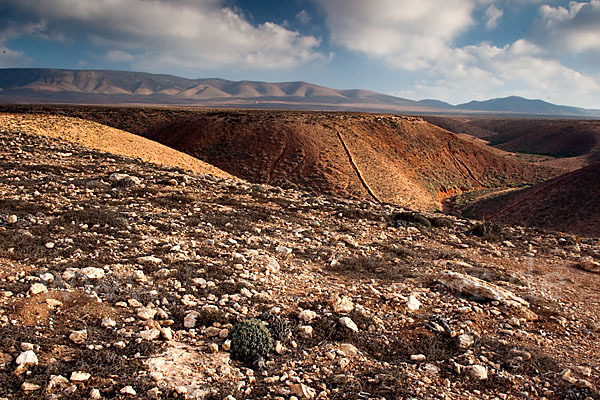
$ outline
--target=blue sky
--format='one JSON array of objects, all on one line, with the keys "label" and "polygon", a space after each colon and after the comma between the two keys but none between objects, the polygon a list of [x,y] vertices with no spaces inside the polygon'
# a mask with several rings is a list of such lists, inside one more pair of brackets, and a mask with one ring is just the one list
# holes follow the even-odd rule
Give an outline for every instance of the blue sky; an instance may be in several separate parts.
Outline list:
[{"label": "blue sky", "polygon": [[413,99],[435,98],[455,104],[469,101],[515,95],[563,104],[600,109],[600,0],[575,1],[535,0],[291,0],[283,1],[249,0],[0,0],[0,67],[34,67],[92,69],[118,69],[172,74],[190,78],[215,77],[235,80],[294,81],[301,80],[340,89],[361,88]]}]

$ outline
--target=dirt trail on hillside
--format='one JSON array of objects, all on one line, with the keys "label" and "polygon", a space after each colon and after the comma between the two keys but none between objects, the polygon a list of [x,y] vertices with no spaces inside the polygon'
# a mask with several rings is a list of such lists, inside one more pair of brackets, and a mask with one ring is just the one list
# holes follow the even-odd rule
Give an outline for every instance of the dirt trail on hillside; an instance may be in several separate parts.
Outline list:
[{"label": "dirt trail on hillside", "polygon": [[377,202],[382,202],[378,198],[365,180],[360,170],[353,159],[352,155],[342,136],[340,132],[336,132],[341,144],[345,151],[348,157],[349,162],[356,173],[359,180],[362,184],[365,189],[372,198]]}]

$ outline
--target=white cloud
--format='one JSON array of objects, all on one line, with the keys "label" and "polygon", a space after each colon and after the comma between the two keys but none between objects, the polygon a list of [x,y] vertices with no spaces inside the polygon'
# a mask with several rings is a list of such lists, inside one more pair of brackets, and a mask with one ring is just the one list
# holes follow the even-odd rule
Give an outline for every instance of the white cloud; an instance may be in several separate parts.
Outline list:
[{"label": "white cloud", "polygon": [[[521,39],[502,47],[484,42],[462,47],[455,47],[453,40],[474,24],[472,16],[477,8],[484,10],[483,17],[488,29],[493,29],[504,15],[500,5],[512,7],[534,6],[540,0],[454,0],[448,1],[424,0],[417,2],[406,0],[317,0],[327,14],[327,21],[333,43],[384,61],[392,69],[415,71],[422,79],[401,89],[395,93],[417,94],[418,98],[436,98],[455,103],[478,99],[517,95],[529,98],[538,98],[557,103],[584,106],[597,105],[600,91],[600,79],[565,66],[557,55],[550,53],[543,42]],[[540,8],[547,28],[559,32],[576,31],[579,42],[571,45],[574,50],[600,45],[600,33],[595,29],[600,23],[600,17],[583,19],[582,12],[591,13],[600,5],[600,0],[591,0],[590,4],[571,3],[568,9],[546,5]],[[582,19],[576,24],[570,23],[578,18]]]},{"label": "white cloud", "polygon": [[230,66],[241,68],[289,68],[324,57],[318,50],[319,40],[311,36],[305,36],[272,23],[253,26],[241,14],[223,6],[223,0],[130,0],[126,1],[112,0],[83,1],[79,0],[4,0],[23,15],[27,15],[34,22],[45,20],[48,25],[44,32],[59,37],[78,39],[77,35],[84,35],[96,45],[108,48],[108,60],[129,62],[136,68],[161,70],[189,68],[194,70]]},{"label": "white cloud", "polygon": [[485,13],[486,18],[487,16],[486,28],[489,30],[496,28],[498,24],[498,20],[503,16],[503,11],[492,4],[492,5],[488,7]]},{"label": "white cloud", "polygon": [[436,97],[457,103],[471,100],[516,95],[528,98],[537,98],[559,104],[586,106],[590,104],[598,104],[597,95],[600,91],[600,80],[566,67],[557,61],[546,57],[544,50],[527,40],[521,39],[508,46],[500,47],[485,43],[454,50],[448,61],[437,64],[432,72],[435,77],[433,84],[424,81],[416,83],[414,89],[423,97]]},{"label": "white cloud", "polygon": [[311,21],[311,17],[309,13],[305,10],[301,10],[296,16],[296,19],[301,22],[301,23],[306,25],[307,24]]},{"label": "white cloud", "polygon": [[539,8],[540,18],[533,28],[529,39],[553,51],[580,54],[586,53],[600,55],[600,0],[591,0],[587,2],[579,2],[571,1],[567,7],[543,5]]},{"label": "white cloud", "polygon": [[327,13],[327,25],[331,33],[331,38],[334,43],[355,51],[383,59],[391,66],[412,70],[425,68],[446,52],[449,43],[461,32],[474,23],[470,15],[476,4],[476,0],[421,0],[417,2],[410,0],[372,0],[368,1],[358,0],[316,0]]}]

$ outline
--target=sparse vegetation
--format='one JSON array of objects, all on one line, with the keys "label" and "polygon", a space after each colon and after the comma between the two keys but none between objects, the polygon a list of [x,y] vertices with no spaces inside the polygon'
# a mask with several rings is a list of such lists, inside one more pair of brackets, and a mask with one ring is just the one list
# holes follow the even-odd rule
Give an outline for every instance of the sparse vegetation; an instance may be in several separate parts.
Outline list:
[{"label": "sparse vegetation", "polygon": [[395,227],[402,226],[421,226],[427,228],[431,228],[432,224],[429,219],[422,215],[416,212],[402,212],[393,215],[391,220],[390,225]]},{"label": "sparse vegetation", "polygon": [[273,349],[273,341],[269,331],[261,321],[257,319],[250,319],[241,322],[236,325],[231,335],[231,353],[233,358],[245,362],[251,363],[266,358]]}]

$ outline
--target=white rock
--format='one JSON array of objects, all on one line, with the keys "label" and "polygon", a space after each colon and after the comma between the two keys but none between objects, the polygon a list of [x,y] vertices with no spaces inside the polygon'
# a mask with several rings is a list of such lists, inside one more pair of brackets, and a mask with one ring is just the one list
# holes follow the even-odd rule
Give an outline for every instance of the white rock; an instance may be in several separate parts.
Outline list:
[{"label": "white rock", "polygon": [[80,270],[81,275],[82,274],[87,278],[91,280],[104,278],[105,274],[104,270],[100,268],[94,267],[87,267]]},{"label": "white rock", "polygon": [[7,223],[10,224],[14,224],[18,221],[18,217],[15,215],[9,215],[6,220]]},{"label": "white rock", "polygon": [[46,273],[41,274],[40,277],[41,280],[47,282],[53,282],[55,279],[54,275],[51,273],[46,272]]},{"label": "white rock", "polygon": [[167,327],[164,327],[160,329],[160,331],[162,338],[168,341],[172,340],[174,336],[173,331],[171,328]]},{"label": "white rock", "polygon": [[284,255],[288,255],[292,253],[293,251],[292,249],[285,246],[277,246],[275,250],[279,253]]},{"label": "white rock", "polygon": [[123,183],[129,186],[140,185],[142,182],[140,178],[121,173],[113,173],[108,178],[111,183]]},{"label": "white rock", "polygon": [[137,260],[138,263],[142,264],[144,263],[159,264],[163,262],[163,260],[159,258],[152,255],[150,255],[148,256],[138,257]]},{"label": "white rock", "polygon": [[341,358],[338,362],[339,367],[343,370],[344,370],[349,366],[350,362],[351,361],[347,358]]},{"label": "white rock", "polygon": [[316,312],[315,312],[311,310],[303,310],[298,314],[298,318],[303,321],[307,323],[314,319],[317,315]]},{"label": "white rock", "polygon": [[231,347],[231,340],[227,339],[222,345],[222,349],[225,351],[230,351]]},{"label": "white rock", "polygon": [[161,330],[154,328],[150,329],[144,330],[139,333],[139,335],[142,339],[147,341],[151,341],[155,340],[159,338],[161,334]]},{"label": "white rock", "polygon": [[95,389],[91,389],[89,395],[89,399],[94,400],[98,400],[102,398],[101,392],[97,389],[93,388]]},{"label": "white rock", "polygon": [[88,380],[91,378],[91,374],[90,374],[86,372],[76,371],[71,373],[70,380],[72,382],[83,382]]},{"label": "white rock", "polygon": [[266,268],[266,270],[270,273],[278,273],[280,270],[280,266],[276,259],[271,257],[268,262]]},{"label": "white rock", "polygon": [[39,385],[28,382],[23,382],[22,386],[21,384],[21,389],[25,392],[29,392],[38,390],[42,387]]},{"label": "white rock", "polygon": [[507,240],[506,240],[502,242],[503,245],[509,248],[515,248],[515,245],[511,242]]},{"label": "white rock", "polygon": [[353,311],[354,309],[354,305],[350,298],[346,296],[338,297],[339,296],[335,296],[332,300],[332,304],[334,312],[339,313],[349,313]]},{"label": "white rock", "polygon": [[132,386],[124,386],[120,391],[120,393],[126,395],[130,395],[135,396],[137,393],[133,388]]},{"label": "white rock", "polygon": [[446,271],[437,279],[443,284],[456,291],[473,296],[502,302],[509,305],[518,305],[526,307],[530,304],[528,302],[509,291],[500,287],[471,276],[450,271]]},{"label": "white rock", "polygon": [[47,242],[45,245],[46,248],[49,249],[53,249],[55,247],[55,243],[51,242]]},{"label": "white rock", "polygon": [[62,388],[67,386],[69,384],[69,380],[65,377],[61,375],[51,375],[51,377],[48,383],[46,390],[50,392],[58,388]]},{"label": "white rock", "polygon": [[290,383],[287,385],[289,385],[291,393],[301,399],[311,399],[315,397],[316,393],[316,391],[308,386],[304,384],[300,383]]},{"label": "white rock", "polygon": [[23,352],[17,357],[16,362],[17,365],[29,366],[33,365],[34,366],[38,365],[38,358],[34,351],[30,350]]},{"label": "white rock", "polygon": [[87,330],[81,330],[79,331],[72,331],[70,335],[69,334],[69,338],[73,343],[80,344],[84,343],[87,340],[88,336]]},{"label": "white rock", "polygon": [[469,366],[465,368],[467,375],[473,379],[480,380],[487,380],[488,378],[488,371],[486,367],[479,365],[472,365],[474,366]]},{"label": "white rock", "polygon": [[407,308],[411,311],[415,311],[419,310],[419,309],[422,304],[417,298],[415,294],[411,294],[407,302]]},{"label": "white rock", "polygon": [[304,325],[300,327],[300,335],[306,338],[311,338],[313,334],[313,330],[312,326],[308,325]]},{"label": "white rock", "polygon": [[348,317],[342,317],[338,320],[341,324],[354,332],[358,332],[359,330],[357,326],[353,320]]},{"label": "white rock", "polygon": [[458,344],[460,349],[465,350],[471,347],[474,343],[474,338],[472,335],[468,334],[462,334],[458,336]]},{"label": "white rock", "polygon": [[116,321],[109,317],[104,317],[101,322],[101,326],[107,328],[111,328],[116,326]]},{"label": "white rock", "polygon": [[145,320],[149,320],[153,319],[156,315],[158,311],[154,308],[150,308],[144,307],[138,310],[137,315],[140,319]]},{"label": "white rock", "polygon": [[197,312],[191,312],[184,317],[184,327],[187,328],[193,328],[195,327],[197,323],[197,319],[199,315]]},{"label": "white rock", "polygon": [[208,343],[208,350],[212,353],[217,353],[219,351],[219,347],[218,344],[214,343],[210,343],[209,345]]},{"label": "white rock", "polygon": [[35,283],[31,285],[28,291],[28,292],[30,295],[34,295],[48,292],[48,290],[46,286],[40,283]]},{"label": "white rock", "polygon": [[411,355],[410,358],[413,361],[418,362],[422,362],[426,361],[426,356],[422,354],[413,354],[415,355]]}]

